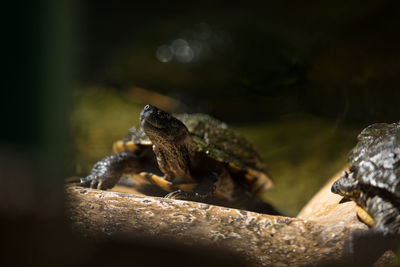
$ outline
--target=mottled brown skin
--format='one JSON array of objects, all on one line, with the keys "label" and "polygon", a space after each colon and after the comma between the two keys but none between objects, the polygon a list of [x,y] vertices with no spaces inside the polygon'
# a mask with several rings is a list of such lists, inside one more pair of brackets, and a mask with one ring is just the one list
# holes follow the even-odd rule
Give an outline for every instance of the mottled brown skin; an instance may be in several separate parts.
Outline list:
[{"label": "mottled brown skin", "polygon": [[140,115],[141,126],[143,130],[153,143],[153,150],[156,157],[159,169],[164,173],[163,179],[177,183],[193,183],[198,182],[199,186],[192,192],[187,192],[180,190],[169,193],[168,197],[189,199],[204,198],[212,194],[215,188],[214,184],[217,180],[220,170],[211,170],[199,171],[199,160],[196,156],[197,146],[194,142],[186,126],[180,121],[168,113],[161,110],[151,105],[146,105]]},{"label": "mottled brown skin", "polygon": [[141,127],[153,143],[153,150],[156,156],[158,165],[160,169],[164,174],[164,178],[168,180],[173,180],[176,182],[182,182],[186,180],[189,182],[193,182],[191,173],[191,169],[193,169],[193,159],[196,153],[197,147],[191,137],[189,132],[183,123],[169,114],[150,105],[146,105],[140,115]]},{"label": "mottled brown skin", "polygon": [[[242,208],[265,213],[277,213],[273,208],[256,197],[256,193],[267,186],[266,182],[271,183],[269,179],[263,172],[263,164],[256,153],[241,136],[226,127],[226,125],[201,114],[197,115],[205,120],[198,120],[196,115],[182,118],[191,128],[191,133],[182,121],[167,113],[151,105],[146,105],[140,114],[140,129],[134,127],[129,131],[128,138],[121,142],[121,152],[107,157],[98,162],[86,178],[81,179],[81,185],[99,189],[105,189],[112,188],[124,173],[138,173],[152,184],[168,194],[161,192],[157,194],[144,189],[148,193],[172,198],[202,201],[238,208]],[[132,140],[138,141],[136,146]],[[243,164],[240,158],[241,154],[243,158]],[[246,166],[253,166],[254,170]],[[218,149],[215,145],[223,147]]]}]

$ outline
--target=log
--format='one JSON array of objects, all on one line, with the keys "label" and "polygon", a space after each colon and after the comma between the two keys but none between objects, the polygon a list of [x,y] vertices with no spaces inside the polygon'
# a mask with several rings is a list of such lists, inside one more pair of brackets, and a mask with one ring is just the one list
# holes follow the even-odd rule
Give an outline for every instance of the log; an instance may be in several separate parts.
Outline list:
[{"label": "log", "polygon": [[[74,230],[86,236],[109,236],[125,233],[145,235],[154,238],[160,238],[177,241],[189,245],[200,244],[233,251],[239,254],[254,266],[292,266],[315,265],[325,261],[339,260],[343,244],[351,232],[357,229],[366,229],[363,224],[352,224],[350,228],[346,223],[339,220],[330,223],[323,221],[269,215],[195,202],[169,199],[118,192],[97,190],[73,186],[66,186],[67,210]],[[317,205],[314,209],[319,209]]]}]

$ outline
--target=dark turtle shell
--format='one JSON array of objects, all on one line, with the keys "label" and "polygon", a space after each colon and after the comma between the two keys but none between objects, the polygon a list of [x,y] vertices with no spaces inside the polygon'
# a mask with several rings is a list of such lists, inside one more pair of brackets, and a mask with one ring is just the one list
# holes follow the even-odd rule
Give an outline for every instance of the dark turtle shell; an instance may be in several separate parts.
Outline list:
[{"label": "dark turtle shell", "polygon": [[400,200],[400,123],[394,123],[390,124],[382,123],[378,123],[367,127],[358,136],[358,142],[349,155],[349,162],[351,167],[357,171],[356,178],[360,184],[369,187],[373,187],[385,191],[391,195],[393,195]]},{"label": "dark turtle shell", "polygon": [[[204,153],[210,157],[220,162],[227,163],[229,167],[232,171],[236,171],[240,170],[245,172],[245,178],[251,181],[253,186],[252,191],[262,192],[272,187],[273,183],[266,174],[265,166],[259,155],[245,138],[236,131],[227,126],[228,125],[205,114],[174,114],[175,117],[183,122],[188,129],[198,147],[198,151]],[[137,145],[153,145],[139,125],[129,129],[127,137],[123,141],[124,143],[131,142]]]}]

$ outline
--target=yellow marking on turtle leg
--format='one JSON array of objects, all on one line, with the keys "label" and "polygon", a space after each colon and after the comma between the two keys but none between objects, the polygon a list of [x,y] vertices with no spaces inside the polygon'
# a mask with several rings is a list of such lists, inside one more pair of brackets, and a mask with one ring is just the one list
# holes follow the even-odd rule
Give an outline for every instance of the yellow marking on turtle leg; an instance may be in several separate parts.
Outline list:
[{"label": "yellow marking on turtle leg", "polygon": [[119,140],[113,144],[113,153],[116,154],[124,152],[133,152],[137,150],[138,149],[138,145],[136,145],[133,141],[125,142],[121,140]]},{"label": "yellow marking on turtle leg", "polygon": [[241,171],[241,168],[233,163],[231,162],[228,163],[228,164],[232,171],[237,172]]},{"label": "yellow marking on turtle leg", "polygon": [[256,170],[250,169],[246,170],[249,171],[245,174],[245,178],[250,182],[253,182],[252,189],[253,192],[258,193],[256,192],[261,193],[265,191],[266,190],[271,189],[274,185],[271,179],[265,174]]},{"label": "yellow marking on turtle leg", "polygon": [[256,178],[257,178],[258,174],[259,173],[257,173],[253,170],[252,169],[248,169],[246,174],[245,175],[246,180],[248,180],[250,182]]},{"label": "yellow marking on turtle leg", "polygon": [[141,172],[139,175],[145,178],[152,183],[156,185],[165,191],[169,192],[173,191],[173,184],[162,177],[160,177],[154,174],[146,172]]},{"label": "yellow marking on turtle leg", "polygon": [[138,148],[138,146],[132,141],[128,141],[130,142],[127,142],[123,145],[125,145],[125,151],[129,152],[133,152],[137,150]]},{"label": "yellow marking on turtle leg", "polygon": [[192,183],[188,184],[182,184],[176,185],[179,190],[180,188],[180,190],[189,192],[193,191],[196,186],[198,186],[198,184],[196,183]]},{"label": "yellow marking on turtle leg", "polygon": [[123,141],[120,140],[116,142],[113,145],[113,153],[116,154],[123,152],[124,152],[124,146]]},{"label": "yellow marking on turtle leg", "polygon": [[375,226],[375,222],[373,218],[369,215],[367,211],[360,206],[358,204],[356,207],[357,214],[361,221],[362,221],[370,227],[374,227]]}]

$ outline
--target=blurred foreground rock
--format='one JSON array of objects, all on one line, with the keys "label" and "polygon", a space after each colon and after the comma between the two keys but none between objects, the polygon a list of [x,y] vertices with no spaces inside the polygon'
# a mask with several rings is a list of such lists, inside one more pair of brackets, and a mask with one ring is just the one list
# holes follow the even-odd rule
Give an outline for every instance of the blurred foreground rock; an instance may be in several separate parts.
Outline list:
[{"label": "blurred foreground rock", "polygon": [[357,220],[352,202],[345,203],[338,205],[340,198],[327,191],[328,185],[303,209],[298,218],[267,215],[216,206],[195,202],[175,200],[116,192],[95,190],[86,188],[71,186],[66,188],[68,211],[74,230],[90,237],[116,235],[123,233],[131,233],[181,242],[188,245],[199,244],[217,247],[234,251],[256,266],[304,266],[336,261],[340,258],[343,244],[351,232],[357,229],[366,229],[366,226]]}]

